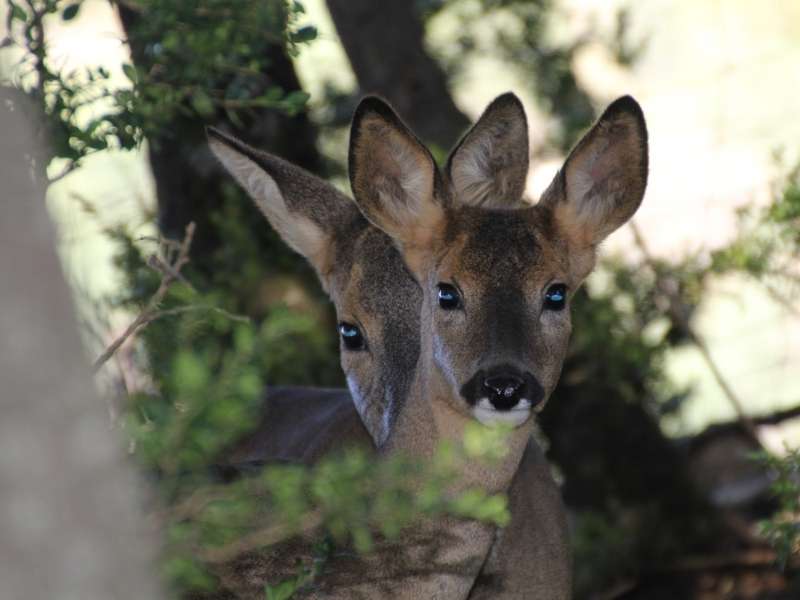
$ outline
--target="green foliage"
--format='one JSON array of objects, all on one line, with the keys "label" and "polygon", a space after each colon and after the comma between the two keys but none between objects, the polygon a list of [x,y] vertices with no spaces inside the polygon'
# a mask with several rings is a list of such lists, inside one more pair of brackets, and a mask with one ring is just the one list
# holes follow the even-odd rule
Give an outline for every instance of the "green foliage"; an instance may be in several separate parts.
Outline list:
[{"label": "green foliage", "polygon": [[[447,492],[448,486],[465,463],[486,462],[498,457],[490,449],[501,443],[497,431],[480,426],[469,434],[479,445],[468,450],[463,445],[442,446],[430,462],[402,456],[379,460],[357,448],[326,458],[311,468],[292,465],[269,465],[256,475],[228,484],[215,484],[186,478],[184,492],[170,502],[167,573],[180,588],[208,587],[213,581],[202,577],[204,561],[214,564],[233,559],[243,552],[256,551],[281,544],[299,534],[315,537],[327,534],[336,545],[352,545],[357,552],[366,553],[374,549],[377,534],[385,544],[398,539],[401,532],[423,518],[449,514],[505,525],[509,519],[505,497],[473,489],[454,495]],[[298,575],[267,587],[267,597],[288,597],[298,588],[311,582],[319,572],[322,560],[316,558],[311,567],[302,566]]]},{"label": "green foliage", "polygon": [[285,93],[280,87],[269,84],[264,75],[269,59],[269,45],[287,46],[293,52],[297,44],[311,42],[317,35],[313,27],[295,28],[296,15],[302,11],[302,5],[296,2],[289,4],[280,0],[253,2],[222,0],[205,0],[197,3],[178,0],[160,0],[139,3],[147,18],[137,19],[131,31],[132,38],[143,41],[144,46],[138,54],[140,61],[136,66],[129,65],[124,69],[132,84],[131,110],[142,117],[144,135],[159,134],[179,115],[197,117],[206,121],[219,110],[225,111],[232,123],[241,122],[238,112],[250,108],[276,108],[293,115],[304,108],[308,95],[299,91]]},{"label": "green foliage", "polygon": [[776,550],[780,564],[785,568],[790,559],[800,557],[800,448],[788,449],[785,457],[777,457],[766,452],[757,453],[754,458],[774,474],[774,479],[770,487],[771,492],[778,503],[778,509],[772,518],[765,520],[761,523],[762,534],[766,537]]},{"label": "green foliage", "polygon": [[[685,326],[708,296],[706,290],[715,277],[731,274],[747,275],[766,287],[784,306],[797,308],[797,258],[800,253],[798,238],[798,169],[791,169],[776,184],[772,203],[740,211],[740,233],[725,247],[707,256],[690,256],[678,262],[650,259],[646,267],[606,259],[600,270],[601,277],[590,290],[590,298],[578,297],[573,307],[572,377],[588,382],[585,393],[620,397],[632,403],[644,403],[652,412],[663,415],[676,411],[689,396],[688,390],[676,390],[664,377],[663,363],[668,351],[679,344],[695,343]],[[638,506],[620,497],[620,491],[610,485],[599,508],[580,513],[574,537],[576,597],[583,597],[623,579],[634,577],[640,568],[684,556],[689,549],[709,539],[710,521],[695,522],[690,533],[680,521],[681,514],[660,514],[655,502]],[[762,531],[784,562],[798,547],[797,503],[800,496],[798,484],[798,456],[796,451],[782,459],[763,454],[762,459],[777,475],[774,491],[781,505],[774,517],[763,523]],[[651,471],[660,468],[655,463],[644,467]],[[667,500],[668,489],[663,491],[661,500]],[[601,483],[609,478],[606,470]]]},{"label": "green foliage", "polygon": [[58,0],[9,1],[7,24],[9,42],[4,47],[23,49],[23,57],[16,70],[18,83],[39,103],[47,119],[47,135],[54,157],[68,159],[67,172],[88,154],[109,148],[132,149],[145,138],[157,139],[179,115],[208,122],[220,110],[234,123],[242,124],[241,113],[246,110],[272,108],[294,115],[304,109],[309,95],[299,90],[287,92],[269,82],[263,71],[269,62],[269,44],[286,47],[290,53],[296,52],[298,45],[314,41],[317,30],[309,26],[297,28],[297,18],[304,10],[301,3],[276,0],[255,3],[242,0],[204,0],[197,2],[146,0],[126,9],[146,16],[136,20],[131,33],[131,44],[142,43],[141,63],[120,65],[131,86],[122,89],[112,83],[111,74],[105,67],[92,67],[66,71],[54,64],[46,52],[46,22],[54,17],[68,23],[78,16],[81,2]]},{"label": "green foliage", "polygon": [[[440,448],[431,464],[404,457],[379,462],[356,449],[307,469],[291,465],[273,466],[254,476],[222,486],[206,468],[255,422],[267,382],[340,383],[332,324],[314,310],[313,297],[301,313],[264,294],[282,284],[297,292],[314,275],[272,235],[253,236],[244,208],[249,201],[232,181],[203,190],[219,200],[209,219],[222,242],[204,262],[187,266],[187,283],[175,283],[159,308],[163,315],[143,329],[137,367],[147,380],[147,391],[131,396],[126,424],[135,453],[158,490],[160,520],[168,534],[163,570],[177,590],[209,588],[215,583],[207,568],[243,539],[256,549],[280,543],[296,533],[312,531],[365,552],[383,539],[394,540],[419,517],[448,513],[505,524],[508,518],[504,498],[470,490],[452,497],[442,493],[461,461],[496,457],[503,447],[496,434],[479,427],[468,431],[462,446]],[[100,67],[65,72],[48,57],[45,22],[81,18],[76,0],[8,0],[8,46],[25,51],[17,72],[18,83],[38,102],[45,116],[54,157],[66,159],[66,173],[91,153],[110,148],[132,149],[148,138],[154,144],[186,135],[187,129],[174,129],[176,119],[194,131],[221,118],[239,129],[267,108],[295,116],[309,98],[302,90],[284,91],[269,78],[270,46],[283,46],[291,54],[317,36],[313,26],[299,27],[300,2],[227,0],[144,0],[130,5],[142,14],[129,33],[137,63],[119,66],[129,85],[117,88],[109,71]],[[655,261],[653,270],[609,260],[604,266],[607,284],[575,298],[569,386],[591,395],[645,404],[658,415],[674,410],[687,393],[671,389],[663,374],[663,356],[675,344],[690,342],[682,328],[665,316],[669,301],[655,279],[665,280],[680,300],[681,309],[690,320],[711,277],[731,272],[746,273],[773,287],[777,280],[797,284],[796,262],[800,239],[800,168],[781,179],[771,206],[740,212],[741,235],[706,261],[694,256],[678,265]],[[570,66],[587,37],[565,42],[552,37],[555,2],[549,0],[418,1],[426,19],[443,10],[452,11],[462,23],[456,51],[443,57],[450,73],[456,77],[466,57],[489,53],[523,71],[541,108],[555,117],[558,125],[549,141],[552,148],[564,152],[594,117],[592,102],[579,86]],[[611,485],[601,510],[582,513],[578,521],[576,556],[578,589],[597,591],[599,583],[636,569],[637,564],[681,552],[683,541],[656,526],[664,516],[646,507],[624,505]],[[161,275],[146,265],[144,246],[122,227],[110,232],[118,246],[117,265],[126,281],[111,305],[137,313],[157,290]],[[797,452],[782,461],[765,457],[778,476],[775,490],[783,509],[763,529],[784,558],[797,549],[797,517]],[[265,589],[266,598],[286,598],[313,580],[331,549],[316,550],[311,565],[303,564],[295,576]],[[622,65],[631,63],[643,47],[628,40],[628,14],[622,11],[613,40],[604,40]],[[291,281],[278,280],[281,273],[300,273]],[[475,23],[487,30],[477,36]]]},{"label": "green foliage", "polygon": [[[91,153],[109,148],[133,148],[139,140],[135,123],[122,112],[125,96],[109,87],[110,73],[103,67],[65,71],[53,65],[47,53],[45,24],[54,17],[68,22],[78,15],[81,4],[76,2],[69,3],[57,0],[28,0],[24,2],[10,2],[7,23],[8,38],[2,49],[23,49],[22,58],[16,68],[16,78],[19,84],[39,105],[46,119],[46,136],[54,156],[74,162]],[[103,114],[93,117],[87,117],[90,107],[103,107]]]},{"label": "green foliage", "polygon": [[[216,583],[208,567],[234,558],[239,550],[257,551],[279,544],[300,533],[318,538],[328,536],[338,545],[352,545],[358,553],[372,550],[377,534],[382,540],[395,541],[403,530],[423,518],[445,513],[505,525],[509,519],[505,497],[488,495],[477,489],[451,495],[445,491],[466,462],[499,460],[506,453],[505,430],[486,428],[476,423],[466,429],[463,444],[442,445],[430,462],[399,456],[383,461],[356,449],[325,459],[310,469],[295,465],[274,465],[253,476],[230,483],[216,483],[208,468],[225,455],[225,450],[256,423],[264,400],[264,387],[271,374],[297,362],[296,349],[316,325],[288,311],[277,311],[259,324],[225,311],[225,295],[198,292],[185,283],[174,283],[159,310],[165,315],[141,331],[146,351],[142,368],[151,379],[151,390],[130,395],[126,427],[138,460],[159,485],[160,513],[168,537],[162,571],[175,590],[212,589]],[[127,295],[116,300],[119,305],[137,307],[155,292],[161,275],[147,267],[138,244],[120,228],[110,231],[120,248],[118,264],[128,276]],[[268,597],[289,597],[295,590],[312,582],[325,560],[317,559],[309,565],[301,564],[297,575],[267,588]],[[167,248],[163,262],[169,263],[172,244],[161,244]],[[295,350],[283,354],[274,350],[281,347]]]},{"label": "green foliage", "polygon": [[265,590],[266,594],[266,600],[288,600],[296,592],[305,585],[308,581],[307,571],[303,570],[297,577],[285,580],[275,585],[267,585]]},{"label": "green foliage", "polygon": [[638,265],[624,262],[616,258],[604,259],[599,268],[597,283],[587,293],[581,292],[575,298],[572,306],[573,336],[571,342],[571,353],[574,361],[579,361],[580,382],[585,382],[587,395],[594,389],[612,389],[615,396],[633,404],[641,403],[657,412],[664,412],[678,393],[669,383],[663,369],[666,354],[674,344],[664,316],[664,300],[654,288],[654,274]]},{"label": "green foliage", "polygon": [[[715,273],[740,273],[750,276],[760,283],[773,298],[796,315],[800,314],[800,272],[798,260],[800,253],[800,162],[775,181],[772,191],[773,199],[767,206],[744,208],[738,212],[739,234],[728,246],[713,253],[709,270]],[[760,524],[762,533],[776,549],[781,564],[785,567],[791,557],[800,556],[800,449],[792,449],[782,459],[763,451],[755,458],[776,475],[771,490],[779,505],[774,515]]]},{"label": "green foliage", "polygon": [[253,423],[253,417],[262,400],[263,380],[254,358],[255,353],[271,342],[268,336],[259,335],[250,325],[234,322],[222,315],[212,315],[210,325],[222,338],[229,333],[233,338],[232,350],[223,349],[222,345],[204,344],[199,353],[188,346],[181,346],[175,354],[158,394],[139,394],[130,398],[132,405],[132,417],[128,430],[136,442],[140,459],[151,468],[156,465],[162,477],[177,477],[181,474],[210,464],[230,440],[244,434]]},{"label": "green foliage", "polygon": [[765,283],[800,283],[800,275],[796,267],[796,258],[800,249],[800,163],[789,170],[773,184],[773,201],[763,207],[744,207],[737,212],[739,232],[736,238],[726,247],[712,253],[710,270],[716,273],[740,272],[756,278]]},{"label": "green foliage", "polygon": [[574,597],[579,598],[587,598],[598,589],[598,585],[603,586],[630,573],[624,572],[637,562],[634,540],[636,533],[633,523],[627,522],[618,515],[611,516],[606,513],[594,511],[582,511],[577,518],[573,538],[573,561],[576,565],[574,581]]}]

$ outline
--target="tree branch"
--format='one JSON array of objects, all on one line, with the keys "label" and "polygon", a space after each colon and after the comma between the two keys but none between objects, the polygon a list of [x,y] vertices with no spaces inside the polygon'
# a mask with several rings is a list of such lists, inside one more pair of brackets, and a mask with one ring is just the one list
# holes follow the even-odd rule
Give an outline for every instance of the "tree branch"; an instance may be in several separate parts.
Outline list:
[{"label": "tree branch", "polygon": [[[177,256],[173,263],[168,266],[155,256],[152,256],[148,262],[150,266],[162,273],[162,277],[159,287],[150,300],[145,308],[134,320],[119,337],[112,342],[108,347],[95,361],[93,365],[93,372],[97,373],[127,339],[136,333],[139,328],[164,315],[159,313],[158,307],[163,300],[172,283],[177,280],[185,281],[180,273],[181,268],[189,262],[189,251],[195,231],[195,222],[190,222],[186,227],[184,238],[180,245]],[[167,311],[159,311],[163,314]]]},{"label": "tree branch", "polygon": [[725,377],[711,354],[706,342],[692,326],[677,290],[666,282],[657,266],[637,225],[632,221],[631,226],[636,244],[642,253],[645,263],[653,273],[656,279],[655,285],[658,289],[667,299],[669,303],[668,311],[671,320],[697,348],[715,380],[732,406],[742,426],[758,445],[763,447],[759,438],[755,424],[750,416],[746,414],[743,403]]},{"label": "tree branch", "polygon": [[261,548],[274,545],[286,539],[290,536],[310,534],[322,525],[323,520],[321,511],[315,511],[305,516],[301,526],[297,528],[292,528],[284,524],[279,523],[262,528],[245,535],[226,545],[214,548],[207,548],[197,549],[198,557],[205,562],[212,563],[224,563],[233,559],[244,553]]}]

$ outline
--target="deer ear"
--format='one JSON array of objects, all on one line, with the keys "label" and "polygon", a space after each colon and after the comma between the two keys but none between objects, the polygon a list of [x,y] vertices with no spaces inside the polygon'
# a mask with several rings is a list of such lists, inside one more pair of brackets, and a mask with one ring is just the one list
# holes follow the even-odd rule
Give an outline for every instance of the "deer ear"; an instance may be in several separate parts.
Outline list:
[{"label": "deer ear", "polygon": [[631,218],[641,203],[647,182],[648,168],[648,152],[646,124],[639,104],[631,96],[623,96],[611,104],[588,133],[575,146],[555,180],[543,197],[542,203],[551,209],[557,226],[571,242],[584,248],[593,247]]},{"label": "deer ear", "polygon": [[438,170],[431,154],[384,101],[376,97],[367,97],[361,101],[353,118],[349,150],[349,169],[351,185],[356,203],[364,215],[392,238],[404,249],[412,247],[423,248],[431,242],[443,216],[443,209],[435,197],[440,184]]},{"label": "deer ear", "polygon": [[327,182],[290,163],[268,153],[254,149],[237,139],[214,128],[206,128],[210,148],[225,167],[248,193],[275,230],[288,245],[307,259],[318,272],[323,281],[331,269],[336,235],[361,216],[351,200]]},{"label": "deer ear", "polygon": [[449,157],[446,170],[457,203],[490,208],[500,208],[512,206],[520,201],[524,192],[529,165],[528,125],[523,105],[513,93],[506,93],[495,99],[487,108],[477,122],[461,140]]}]

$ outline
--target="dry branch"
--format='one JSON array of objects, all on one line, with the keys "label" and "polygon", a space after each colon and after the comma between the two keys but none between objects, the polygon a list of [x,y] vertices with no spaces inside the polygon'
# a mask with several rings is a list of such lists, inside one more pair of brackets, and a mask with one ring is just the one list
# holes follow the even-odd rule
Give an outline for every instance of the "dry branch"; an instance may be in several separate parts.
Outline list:
[{"label": "dry branch", "polygon": [[261,528],[249,533],[226,545],[214,548],[208,548],[198,549],[197,554],[204,562],[220,564],[227,562],[246,553],[276,544],[294,535],[307,535],[313,533],[322,525],[323,519],[320,511],[315,511],[305,517],[302,525],[298,528],[293,528],[285,524],[278,523]]},{"label": "dry branch", "polygon": [[644,262],[654,274],[656,287],[666,298],[669,304],[668,311],[670,319],[697,348],[715,380],[732,406],[742,426],[758,445],[762,446],[755,424],[750,416],[746,414],[742,400],[736,394],[712,356],[705,340],[692,326],[678,291],[666,281],[657,266],[637,225],[631,221],[631,226],[636,243],[644,258]]},{"label": "dry branch", "polygon": [[184,237],[177,251],[177,256],[171,264],[165,263],[155,256],[151,257],[147,264],[162,273],[162,278],[159,286],[145,308],[134,320],[119,337],[115,339],[95,361],[93,365],[93,370],[96,374],[127,339],[136,333],[141,327],[165,314],[167,311],[159,311],[158,307],[163,300],[170,287],[176,280],[185,281],[179,271],[189,262],[189,252],[195,231],[195,222],[190,222],[186,228]]}]

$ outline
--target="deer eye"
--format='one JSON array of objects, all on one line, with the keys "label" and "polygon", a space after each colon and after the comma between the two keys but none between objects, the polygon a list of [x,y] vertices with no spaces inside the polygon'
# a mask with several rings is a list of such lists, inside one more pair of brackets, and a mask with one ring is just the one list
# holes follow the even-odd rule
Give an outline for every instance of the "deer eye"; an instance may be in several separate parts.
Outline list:
[{"label": "deer eye", "polygon": [[566,285],[557,283],[550,286],[545,293],[544,309],[549,310],[560,311],[565,307],[567,291]]},{"label": "deer eye", "polygon": [[365,340],[359,328],[355,325],[345,322],[341,322],[338,327],[339,333],[345,348],[352,351],[363,350],[365,346]]},{"label": "deer eye", "polygon": [[449,284],[441,283],[437,285],[438,291],[438,302],[440,307],[445,310],[454,310],[461,307],[461,297],[457,289]]}]

